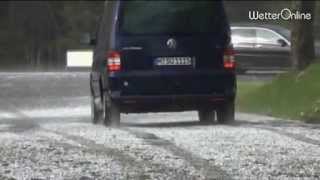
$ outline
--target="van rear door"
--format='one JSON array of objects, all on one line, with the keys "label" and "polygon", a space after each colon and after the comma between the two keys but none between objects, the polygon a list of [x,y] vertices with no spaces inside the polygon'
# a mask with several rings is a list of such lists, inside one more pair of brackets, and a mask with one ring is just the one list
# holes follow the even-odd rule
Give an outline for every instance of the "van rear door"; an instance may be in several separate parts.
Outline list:
[{"label": "van rear door", "polygon": [[228,35],[228,25],[224,13],[222,2],[218,1],[125,1],[121,2],[117,33],[117,47],[121,52],[122,71],[141,70],[177,69],[218,69],[223,68],[223,51]]}]

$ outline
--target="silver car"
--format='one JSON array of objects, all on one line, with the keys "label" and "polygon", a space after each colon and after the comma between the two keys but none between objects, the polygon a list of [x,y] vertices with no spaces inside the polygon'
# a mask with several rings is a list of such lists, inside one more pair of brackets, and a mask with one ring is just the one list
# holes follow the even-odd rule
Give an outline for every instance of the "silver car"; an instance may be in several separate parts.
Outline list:
[{"label": "silver car", "polygon": [[232,41],[234,48],[236,52],[236,59],[238,64],[238,68],[239,72],[244,72],[250,70],[286,70],[290,69],[291,65],[290,56],[291,37],[290,36],[291,34],[289,30],[280,26],[274,25],[243,24],[233,24],[231,27]]}]

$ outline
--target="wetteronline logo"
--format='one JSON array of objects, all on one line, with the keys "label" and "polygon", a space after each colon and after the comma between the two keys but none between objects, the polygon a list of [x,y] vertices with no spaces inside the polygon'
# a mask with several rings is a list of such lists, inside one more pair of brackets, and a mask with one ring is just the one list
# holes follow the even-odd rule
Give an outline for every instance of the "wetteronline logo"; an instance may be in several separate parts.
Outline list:
[{"label": "wetteronline logo", "polygon": [[287,8],[283,8],[280,12],[265,12],[253,11],[249,11],[249,19],[252,20],[281,20],[279,19],[286,20],[311,20],[312,16],[311,17],[311,13],[302,12],[298,11],[293,11]]}]

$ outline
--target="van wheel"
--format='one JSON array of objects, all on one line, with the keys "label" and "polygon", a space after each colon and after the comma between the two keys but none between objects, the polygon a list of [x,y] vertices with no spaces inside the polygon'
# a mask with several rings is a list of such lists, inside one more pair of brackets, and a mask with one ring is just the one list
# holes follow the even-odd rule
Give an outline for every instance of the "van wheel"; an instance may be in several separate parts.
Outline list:
[{"label": "van wheel", "polygon": [[104,100],[103,98],[104,106],[104,124],[107,126],[119,126],[120,124],[120,113],[119,106],[111,100],[107,94],[108,93],[104,93]]},{"label": "van wheel", "polygon": [[217,110],[217,119],[218,123],[224,124],[229,123],[233,123],[235,120],[235,105],[234,101],[230,101],[232,102],[227,102],[219,107]]},{"label": "van wheel", "polygon": [[102,121],[103,114],[102,103],[100,98],[94,98],[92,95],[91,97],[91,120],[93,124],[96,124]]},{"label": "van wheel", "polygon": [[201,123],[213,123],[215,120],[215,111],[213,110],[203,109],[198,111],[198,116]]}]

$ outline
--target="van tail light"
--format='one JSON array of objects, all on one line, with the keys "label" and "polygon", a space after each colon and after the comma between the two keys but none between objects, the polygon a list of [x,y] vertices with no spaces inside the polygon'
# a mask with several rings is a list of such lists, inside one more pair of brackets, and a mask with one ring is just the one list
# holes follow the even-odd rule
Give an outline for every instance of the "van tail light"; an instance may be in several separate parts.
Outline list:
[{"label": "van tail light", "polygon": [[224,51],[224,68],[230,70],[234,70],[236,68],[235,53],[234,49],[232,48],[226,48]]},{"label": "van tail light", "polygon": [[116,72],[121,70],[121,57],[119,52],[115,51],[111,51],[107,53],[107,68],[108,72]]}]

